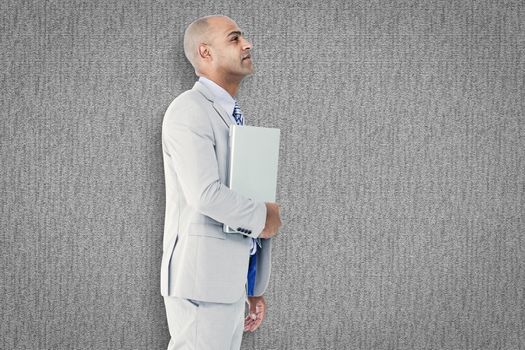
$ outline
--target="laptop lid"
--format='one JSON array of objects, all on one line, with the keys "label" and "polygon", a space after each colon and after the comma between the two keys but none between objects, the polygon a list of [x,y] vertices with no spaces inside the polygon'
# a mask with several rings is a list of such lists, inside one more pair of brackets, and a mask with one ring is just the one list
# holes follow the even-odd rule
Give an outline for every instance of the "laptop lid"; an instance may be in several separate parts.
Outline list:
[{"label": "laptop lid", "polygon": [[[250,126],[231,125],[229,139],[229,165],[227,183],[229,188],[247,197],[256,201],[269,202],[275,202],[276,198],[276,193],[280,135],[280,130],[275,128],[269,128]],[[223,231],[229,233],[236,233],[237,231],[224,224]]]}]

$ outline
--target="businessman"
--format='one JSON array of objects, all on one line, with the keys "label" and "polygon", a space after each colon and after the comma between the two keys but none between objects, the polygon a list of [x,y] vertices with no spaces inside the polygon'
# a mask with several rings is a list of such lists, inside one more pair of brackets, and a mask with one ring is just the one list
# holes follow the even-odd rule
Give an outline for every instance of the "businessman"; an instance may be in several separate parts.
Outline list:
[{"label": "businessman", "polygon": [[[244,125],[244,118],[236,98],[242,79],[252,73],[251,45],[233,20],[225,16],[207,16],[196,20],[189,25],[184,34],[184,52],[199,78],[192,89],[181,94],[171,103],[165,114],[162,127],[162,143],[166,191],[166,206],[161,273],[161,292],[164,299],[171,338],[167,349],[240,349],[243,331],[255,331],[265,317],[266,306],[263,294],[268,284],[270,272],[271,239],[281,226],[278,204],[258,202],[245,197],[226,187],[229,125]],[[223,232],[222,224],[235,228],[238,233],[228,234]],[[244,318],[245,301],[249,307],[248,317]]]}]

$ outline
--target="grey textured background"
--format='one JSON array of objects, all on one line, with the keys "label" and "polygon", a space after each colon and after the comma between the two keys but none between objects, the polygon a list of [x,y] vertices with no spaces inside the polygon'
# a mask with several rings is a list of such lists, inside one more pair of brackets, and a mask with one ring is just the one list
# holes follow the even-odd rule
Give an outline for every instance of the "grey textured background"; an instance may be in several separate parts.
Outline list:
[{"label": "grey textured background", "polygon": [[305,1],[274,0],[258,3],[247,1],[11,1],[0,1],[1,121],[1,289],[0,348],[9,349],[165,349],[169,336],[158,286],[165,197],[160,137],[162,116],[171,100],[193,84],[195,78],[182,50],[182,33],[188,22],[204,14],[225,13],[237,21],[252,42],[257,73],[244,82],[238,99],[251,125],[279,127],[283,133],[278,192],[284,223],[281,235],[275,240],[271,284],[267,296],[269,314],[261,330],[244,337],[243,349],[525,349],[525,134],[525,6],[523,1]]}]

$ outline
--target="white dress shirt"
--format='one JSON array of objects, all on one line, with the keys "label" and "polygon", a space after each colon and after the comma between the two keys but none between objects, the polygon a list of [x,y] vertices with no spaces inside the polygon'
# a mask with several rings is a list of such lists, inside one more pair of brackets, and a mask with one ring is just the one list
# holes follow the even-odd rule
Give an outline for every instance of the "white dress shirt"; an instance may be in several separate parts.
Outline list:
[{"label": "white dress shirt", "polygon": [[204,77],[200,77],[199,81],[209,89],[216,98],[216,102],[220,105],[229,116],[233,123],[237,124],[233,116],[233,112],[236,100],[223,88],[213,81],[209,79]]}]

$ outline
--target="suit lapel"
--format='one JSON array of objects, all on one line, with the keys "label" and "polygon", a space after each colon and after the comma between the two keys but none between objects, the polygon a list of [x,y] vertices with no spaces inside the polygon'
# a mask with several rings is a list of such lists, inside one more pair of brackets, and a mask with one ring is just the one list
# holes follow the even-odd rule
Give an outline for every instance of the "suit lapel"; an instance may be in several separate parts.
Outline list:
[{"label": "suit lapel", "polygon": [[212,94],[203,84],[198,81],[194,85],[193,89],[194,89],[200,93],[208,100],[212,103],[213,107],[219,115],[229,129],[231,122],[231,120],[228,115],[219,104],[215,103],[214,98]]}]

